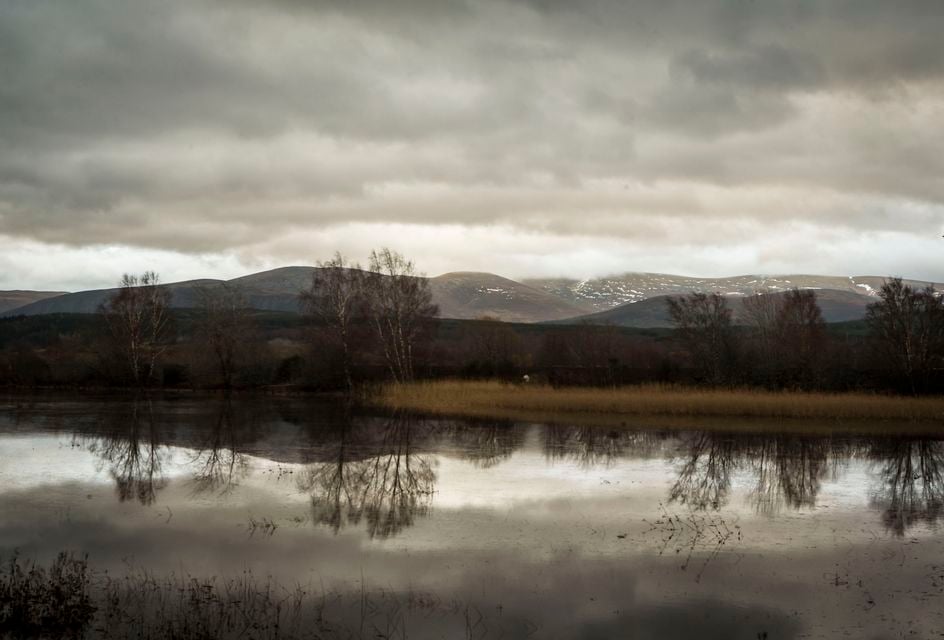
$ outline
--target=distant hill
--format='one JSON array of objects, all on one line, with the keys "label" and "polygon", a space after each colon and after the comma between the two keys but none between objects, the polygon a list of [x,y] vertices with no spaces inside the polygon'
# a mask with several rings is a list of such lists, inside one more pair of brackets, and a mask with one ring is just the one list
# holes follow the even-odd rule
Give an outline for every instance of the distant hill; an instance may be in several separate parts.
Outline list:
[{"label": "distant hill", "polygon": [[[586,280],[562,279],[540,279],[524,280],[525,284],[545,291],[578,306],[589,306],[595,311],[603,311],[628,303],[639,302],[653,297],[694,292],[712,293],[717,292],[727,295],[749,295],[756,292],[785,291],[793,288],[844,291],[872,297],[887,278],[876,276],[851,276],[785,275],[777,276],[747,275],[722,278],[700,278],[654,273],[627,273],[622,275]],[[920,287],[935,283],[911,280],[905,280],[907,284]],[[939,283],[936,288],[942,288]]]},{"label": "distant hill", "polygon": [[[594,324],[641,328],[656,328],[673,326],[668,310],[667,300],[675,296],[656,296],[633,303],[627,303],[608,310],[555,322],[558,324]],[[875,301],[873,297],[850,291],[824,289],[816,291],[817,299],[826,322],[845,322],[864,319],[867,305]],[[743,295],[731,295],[728,300],[734,315],[734,322],[738,322],[743,312]]]},{"label": "distant hill", "polygon": [[[657,298],[699,292],[717,292],[735,298],[763,291],[785,291],[794,287],[819,290],[825,317],[831,322],[859,319],[886,278],[875,276],[850,277],[801,275],[768,276],[748,275],[725,278],[695,278],[668,274],[634,273],[590,280],[551,279],[516,281],[489,273],[473,272],[455,272],[429,278],[434,303],[439,304],[442,318],[473,319],[488,316],[510,322],[609,322],[629,327],[666,327],[668,322],[663,302],[649,303]],[[309,286],[316,267],[291,266],[248,275],[227,281],[242,288],[252,308],[266,311],[298,313],[298,292]],[[103,289],[64,294],[52,292],[6,292],[19,295],[23,303],[0,308],[0,315],[37,315],[55,313],[94,313],[116,289]],[[191,308],[198,305],[198,288],[222,284],[221,280],[203,279],[168,284],[174,308]],[[908,284],[921,287],[931,283],[909,280]]]},{"label": "distant hill", "polygon": [[14,290],[12,291],[0,291],[0,313],[1,313],[25,306],[40,300],[63,295],[66,292],[40,291]]},{"label": "distant hill", "polygon": [[[472,319],[488,315],[505,321],[534,322],[570,317],[586,312],[588,308],[570,304],[548,293],[496,275],[484,273],[450,273],[429,279],[434,302],[439,305],[442,317],[460,319]],[[292,266],[253,274],[227,281],[240,287],[253,309],[270,311],[298,312],[298,292],[309,286],[316,267]],[[64,294],[37,301],[20,307],[4,315],[39,315],[55,313],[95,313],[101,304],[115,293],[117,289],[103,289]],[[194,280],[167,284],[171,294],[171,305],[176,308],[191,308],[198,305],[197,288],[221,285],[221,280]]]},{"label": "distant hill", "polygon": [[429,280],[434,300],[440,307],[440,315],[445,318],[472,319],[488,316],[511,322],[535,322],[561,319],[587,312],[590,308],[562,300],[552,294],[497,275],[473,272],[456,272],[440,275]]},{"label": "distant hill", "polygon": [[[1,314],[6,316],[17,315],[40,315],[56,313],[80,313],[85,314],[96,313],[100,305],[118,290],[113,288],[67,293],[42,299],[27,305],[13,309]],[[216,280],[195,280],[184,282],[168,284],[172,297],[172,306],[179,308],[194,307],[196,299],[196,289],[201,286],[217,284],[222,281]]]}]

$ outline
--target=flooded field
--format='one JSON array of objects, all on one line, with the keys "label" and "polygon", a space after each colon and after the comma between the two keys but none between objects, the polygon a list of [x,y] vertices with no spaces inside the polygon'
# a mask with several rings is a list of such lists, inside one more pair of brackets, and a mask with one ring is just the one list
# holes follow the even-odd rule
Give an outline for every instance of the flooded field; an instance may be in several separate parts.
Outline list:
[{"label": "flooded field", "polygon": [[640,423],[620,429],[371,415],[307,399],[12,397],[0,399],[0,554],[6,567],[12,561],[50,567],[61,552],[86,561],[92,612],[81,621],[87,636],[118,636],[131,628],[252,637],[475,638],[944,638],[944,439],[887,435],[782,435],[744,431],[659,431]]}]

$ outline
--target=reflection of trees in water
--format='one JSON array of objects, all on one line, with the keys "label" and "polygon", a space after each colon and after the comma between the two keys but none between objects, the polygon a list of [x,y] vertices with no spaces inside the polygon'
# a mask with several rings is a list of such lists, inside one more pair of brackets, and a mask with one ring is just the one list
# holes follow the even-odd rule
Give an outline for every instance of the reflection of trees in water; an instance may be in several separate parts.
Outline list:
[{"label": "reflection of trees in water", "polygon": [[[913,437],[835,438],[824,436],[699,433],[677,434],[569,426],[539,427],[487,421],[420,421],[404,416],[380,418],[350,415],[334,406],[328,413],[313,410],[307,419],[299,409],[299,424],[310,423],[302,432],[303,442],[293,441],[290,454],[309,453],[314,461],[299,478],[299,487],[311,495],[312,519],[337,531],[346,526],[364,523],[371,537],[391,537],[428,512],[437,479],[430,451],[454,452],[481,469],[491,469],[511,459],[514,453],[537,436],[547,461],[573,463],[585,468],[608,467],[627,457],[663,456],[665,444],[678,441],[677,475],[670,491],[670,500],[697,510],[720,509],[729,501],[734,478],[749,482],[748,500],[757,512],[772,515],[786,509],[812,508],[816,504],[823,483],[833,477],[853,458],[872,460],[872,506],[880,510],[885,527],[899,536],[918,523],[934,524],[944,516],[944,442]],[[267,424],[244,407],[222,402],[217,413],[199,416],[204,428],[160,431],[150,399],[139,399],[117,414],[102,410],[105,422],[82,427],[89,435],[89,448],[114,480],[119,500],[152,504],[166,483],[163,474],[169,444],[191,448],[194,492],[228,492],[248,469],[244,452],[252,424]],[[284,445],[277,439],[273,456]]]},{"label": "reflection of trees in water", "polygon": [[149,505],[155,501],[157,493],[166,483],[162,475],[163,460],[159,434],[156,425],[151,401],[134,399],[128,414],[120,414],[115,424],[108,429],[108,435],[93,439],[88,449],[98,456],[103,466],[108,466],[109,473],[115,482],[118,497],[121,502],[136,500],[142,504]]},{"label": "reflection of trees in water", "polygon": [[872,497],[872,504],[882,510],[882,519],[886,529],[903,536],[909,528],[921,522],[934,525],[944,514],[944,442],[918,439],[890,439],[873,443],[869,453],[876,471],[878,486]]},{"label": "reflection of trees in water", "polygon": [[219,405],[216,419],[206,433],[200,448],[196,450],[193,462],[194,468],[193,482],[194,492],[198,494],[214,492],[227,493],[235,487],[238,480],[248,472],[247,456],[240,452],[241,431],[235,421],[231,399],[227,396]]},{"label": "reflection of trees in water", "polygon": [[348,519],[359,519],[356,515],[360,510],[358,504],[360,470],[356,467],[359,460],[356,452],[365,439],[352,421],[348,420],[336,428],[334,447],[325,457],[326,461],[311,463],[299,480],[299,488],[303,491],[311,494],[312,514],[313,520],[317,523],[330,526],[336,533]]},{"label": "reflection of trees in water", "polygon": [[[121,502],[135,500],[145,505],[154,504],[158,491],[167,486],[163,471],[173,434],[162,431],[158,426],[152,401],[146,398],[134,400],[127,411],[115,415],[97,432],[105,434],[90,438],[89,450],[98,456],[102,468],[106,468],[115,482],[117,494]],[[209,428],[193,430],[196,435],[193,462],[194,493],[230,490],[246,470],[245,456],[239,451],[242,431],[236,423],[231,403],[227,400],[219,403],[215,418],[207,421]]]},{"label": "reflection of trees in water", "polygon": [[718,509],[726,503],[730,487],[731,475],[738,461],[737,454],[737,446],[734,440],[709,433],[697,433],[687,438],[684,444],[686,453],[675,483],[670,490],[670,501],[690,506],[695,509]]},{"label": "reflection of trees in water", "polygon": [[544,455],[550,462],[573,461],[583,468],[608,467],[631,452],[635,455],[643,456],[648,455],[663,437],[656,433],[624,430],[610,430],[598,427],[580,426],[549,425],[544,427]]},{"label": "reflection of trees in water", "polygon": [[756,478],[756,483],[750,495],[752,504],[758,512],[773,515],[782,510],[784,506],[794,509],[814,507],[823,481],[830,475],[834,476],[844,452],[836,451],[829,440],[794,436],[776,436],[768,438],[759,438],[747,453],[750,467]]},{"label": "reflection of trees in water", "polygon": [[815,506],[823,480],[838,478],[840,470],[855,456],[867,454],[873,462],[872,470],[879,485],[872,498],[872,504],[883,510],[882,519],[887,529],[901,535],[918,522],[934,523],[944,515],[944,442],[919,438],[862,438],[854,440],[794,435],[751,435],[696,433],[682,437],[683,453],[676,480],[670,491],[670,500],[697,509],[720,509],[728,502],[733,474],[740,472],[749,473],[754,483],[748,498],[758,513],[773,515],[784,509],[810,508]]},{"label": "reflection of trees in water", "polygon": [[450,423],[445,431],[452,439],[462,457],[478,468],[487,469],[494,467],[508,460],[524,443],[525,429],[510,422],[499,421],[473,420],[475,421],[455,421]]},{"label": "reflection of trees in water", "polygon": [[675,483],[670,491],[670,500],[699,509],[720,509],[728,502],[733,474],[740,471],[751,473],[753,485],[749,495],[750,502],[759,513],[774,515],[785,507],[796,509],[814,506],[823,480],[835,472],[849,454],[848,445],[825,438],[815,438],[793,435],[748,436],[730,434],[698,433],[683,437],[684,456]]},{"label": "reflection of trees in water", "polygon": [[393,416],[380,425],[355,426],[350,422],[342,426],[331,460],[311,464],[299,482],[300,489],[311,494],[313,521],[329,526],[336,532],[346,525],[358,525],[363,519],[370,537],[389,537],[412,525],[416,517],[427,514],[431,503],[436,477],[430,457],[417,451],[416,447],[428,434],[420,432],[425,429],[410,417]]}]

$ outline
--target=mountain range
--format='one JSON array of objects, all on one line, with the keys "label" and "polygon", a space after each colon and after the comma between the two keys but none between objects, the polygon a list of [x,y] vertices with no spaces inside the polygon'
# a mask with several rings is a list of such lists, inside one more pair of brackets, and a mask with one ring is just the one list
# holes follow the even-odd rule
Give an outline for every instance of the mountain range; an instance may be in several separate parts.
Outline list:
[{"label": "mountain range", "polygon": [[[783,292],[795,287],[816,290],[826,320],[832,322],[860,319],[886,278],[875,276],[855,276],[851,277],[804,275],[763,276],[749,275],[721,278],[700,278],[654,273],[634,273],[587,280],[565,279],[531,279],[516,281],[489,273],[455,272],[429,278],[433,301],[440,306],[440,317],[462,319],[489,317],[511,322],[591,323],[635,327],[670,327],[665,297],[696,292],[718,292],[732,298],[732,308],[737,312],[740,299],[755,292]],[[226,281],[242,290],[252,309],[298,313],[297,293],[309,285],[316,267],[292,266],[262,272]],[[0,292],[0,316],[64,313],[94,313],[116,289],[102,289],[69,293],[30,291]],[[202,279],[167,284],[175,308],[195,307],[198,303],[198,288],[220,286],[222,280]],[[915,286],[935,285],[924,281],[906,281]]]}]

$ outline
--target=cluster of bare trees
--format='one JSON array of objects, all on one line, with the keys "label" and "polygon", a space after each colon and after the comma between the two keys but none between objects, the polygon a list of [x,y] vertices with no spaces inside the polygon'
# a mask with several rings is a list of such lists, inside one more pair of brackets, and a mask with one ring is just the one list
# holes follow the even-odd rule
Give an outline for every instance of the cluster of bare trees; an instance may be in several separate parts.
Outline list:
[{"label": "cluster of bare trees", "polygon": [[[719,294],[695,293],[668,301],[669,311],[698,380],[712,384],[736,383],[761,384],[766,386],[815,388],[823,385],[823,376],[832,347],[815,291],[794,289],[784,293],[758,293],[744,299],[736,325],[726,298]],[[879,289],[877,301],[869,306],[867,311],[868,345],[872,351],[869,368],[885,374],[888,383],[912,394],[930,390],[934,378],[944,371],[944,301],[932,288],[916,289],[905,284],[899,279],[890,279]]]},{"label": "cluster of bare trees", "polygon": [[355,357],[365,347],[363,329],[368,326],[382,353],[391,378],[397,382],[408,382],[415,378],[415,350],[422,333],[428,329],[428,320],[438,314],[438,308],[433,303],[428,281],[416,273],[414,263],[395,252],[386,248],[371,253],[367,270],[363,270],[358,263],[351,263],[338,252],[329,262],[320,263],[309,288],[301,294],[302,306],[310,317],[327,327],[340,348],[345,384],[349,389],[353,387],[353,365]]},{"label": "cluster of bare trees", "polygon": [[890,364],[894,375],[905,383],[913,394],[926,390],[935,371],[941,371],[944,366],[944,301],[931,287],[916,289],[903,283],[901,279],[892,279],[884,284],[880,291],[880,301],[869,307],[867,317],[875,347],[884,361]]},{"label": "cluster of bare trees", "polygon": [[669,313],[678,330],[681,339],[691,353],[694,365],[698,370],[702,379],[713,384],[724,382],[730,368],[732,343],[731,339],[732,313],[727,304],[727,300],[719,294],[693,293],[684,297],[668,299]]},{"label": "cluster of bare trees", "polygon": [[794,289],[784,294],[761,293],[751,296],[743,301],[743,321],[751,333],[750,339],[754,350],[753,363],[758,377],[767,384],[797,386],[813,386],[818,382],[826,337],[826,329],[815,291]]},{"label": "cluster of bare trees", "polygon": [[757,293],[743,300],[742,310],[736,331],[733,313],[726,298],[719,294],[694,293],[680,298],[669,298],[668,303],[670,315],[677,328],[677,335],[689,354],[698,379],[711,384],[736,383],[757,383],[769,386],[814,386],[818,381],[827,336],[826,329],[815,291],[794,289],[785,293]]},{"label": "cluster of bare trees", "polygon": [[[299,294],[302,307],[323,335],[336,345],[340,353],[338,365],[346,388],[353,389],[355,381],[355,363],[378,352],[393,381],[402,382],[414,380],[417,344],[429,326],[428,320],[438,313],[426,279],[417,274],[414,264],[398,253],[385,248],[371,253],[367,270],[348,261],[339,253],[316,269],[309,288]],[[160,382],[160,358],[173,343],[174,335],[171,329],[170,293],[153,271],[140,276],[127,274],[122,277],[118,291],[99,308],[109,330],[110,342],[124,377],[138,387]],[[254,315],[243,292],[236,286],[222,283],[203,286],[196,291],[196,312],[193,323],[193,341],[200,346],[198,355],[211,362],[223,387],[228,388],[235,384],[258,333]],[[315,354],[329,362],[328,354]]]},{"label": "cluster of bare trees", "polygon": [[[160,360],[175,339],[170,309],[171,293],[161,282],[157,273],[149,271],[140,275],[126,274],[120,280],[118,290],[98,309],[107,324],[116,361],[127,377],[135,386],[146,386],[160,381]],[[239,288],[223,283],[201,287],[197,291],[198,312],[195,324],[195,336],[212,360],[224,387],[228,388],[232,385],[247,343],[255,331],[249,304]]]}]

